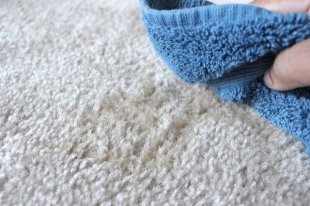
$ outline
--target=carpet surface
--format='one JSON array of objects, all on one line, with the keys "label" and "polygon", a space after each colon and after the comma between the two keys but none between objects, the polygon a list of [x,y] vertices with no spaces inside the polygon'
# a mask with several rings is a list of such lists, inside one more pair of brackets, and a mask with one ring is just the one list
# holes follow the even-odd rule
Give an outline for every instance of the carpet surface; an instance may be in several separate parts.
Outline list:
[{"label": "carpet surface", "polygon": [[139,15],[138,1],[94,0],[85,1],[77,0],[29,0],[17,1],[1,0],[0,6],[0,205],[164,205],[275,205],[307,205],[310,200],[310,162],[301,144],[292,137],[282,132],[245,105],[224,102],[215,96],[213,90],[203,85],[187,85],[170,72],[155,53],[145,34]]}]

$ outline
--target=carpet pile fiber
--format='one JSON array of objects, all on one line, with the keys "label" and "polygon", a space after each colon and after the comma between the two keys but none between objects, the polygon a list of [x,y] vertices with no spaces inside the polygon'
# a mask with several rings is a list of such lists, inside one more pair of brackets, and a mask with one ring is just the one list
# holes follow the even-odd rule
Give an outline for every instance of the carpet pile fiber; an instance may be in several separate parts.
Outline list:
[{"label": "carpet pile fiber", "polygon": [[205,85],[187,85],[170,72],[155,53],[145,34],[139,15],[138,0],[119,1],[113,0],[54,0],[36,0],[13,1],[4,0],[0,3],[0,205],[162,205],[166,203],[174,205],[307,205],[310,200],[310,162],[301,144],[292,137],[283,133],[248,107],[225,102],[216,97],[213,91]]}]

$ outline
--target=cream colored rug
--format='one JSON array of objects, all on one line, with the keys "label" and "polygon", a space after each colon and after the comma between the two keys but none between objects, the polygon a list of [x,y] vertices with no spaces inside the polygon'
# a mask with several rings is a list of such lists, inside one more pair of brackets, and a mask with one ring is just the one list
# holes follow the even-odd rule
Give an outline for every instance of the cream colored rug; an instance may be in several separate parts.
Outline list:
[{"label": "cream colored rug", "polygon": [[118,1],[114,0],[64,0],[46,1],[26,0],[20,1],[0,0],[0,205],[217,205],[310,205],[310,161],[304,152],[301,144],[292,137],[285,134],[247,107],[221,101],[204,85],[188,86],[170,72],[154,52],[146,37],[140,20],[137,0]]}]

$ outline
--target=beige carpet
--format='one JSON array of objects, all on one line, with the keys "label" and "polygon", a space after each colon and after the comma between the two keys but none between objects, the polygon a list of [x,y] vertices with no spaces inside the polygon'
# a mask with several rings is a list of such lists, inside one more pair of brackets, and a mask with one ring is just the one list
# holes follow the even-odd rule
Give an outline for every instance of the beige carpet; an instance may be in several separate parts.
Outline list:
[{"label": "beige carpet", "polygon": [[138,4],[136,0],[119,1],[115,0],[45,0],[0,0],[0,205],[217,205],[308,205],[310,200],[310,163],[300,143],[273,126],[247,107],[221,101],[204,85],[189,86],[178,79],[168,70],[154,52],[145,35],[139,16]]}]

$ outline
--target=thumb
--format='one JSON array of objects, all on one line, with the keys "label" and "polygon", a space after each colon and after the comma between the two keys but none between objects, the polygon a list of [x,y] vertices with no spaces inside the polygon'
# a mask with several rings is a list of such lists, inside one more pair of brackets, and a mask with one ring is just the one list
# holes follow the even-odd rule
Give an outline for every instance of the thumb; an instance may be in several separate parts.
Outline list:
[{"label": "thumb", "polygon": [[310,86],[310,39],[304,41],[294,45],[290,48],[283,51],[278,55],[271,69],[266,72],[264,78],[265,84],[270,88],[276,90],[282,90],[280,91],[294,89],[299,87]]}]

